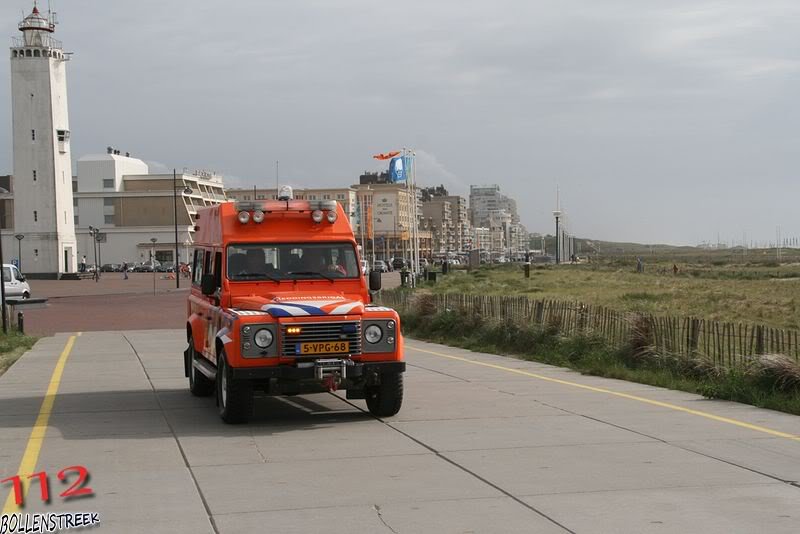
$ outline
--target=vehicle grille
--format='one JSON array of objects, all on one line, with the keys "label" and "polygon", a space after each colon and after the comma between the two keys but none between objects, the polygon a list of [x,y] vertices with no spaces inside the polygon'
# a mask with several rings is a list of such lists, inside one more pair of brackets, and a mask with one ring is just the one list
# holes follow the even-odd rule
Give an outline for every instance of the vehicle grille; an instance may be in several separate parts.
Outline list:
[{"label": "vehicle grille", "polygon": [[[348,341],[350,345],[350,354],[361,354],[361,321],[349,321],[347,322],[331,322],[309,323],[297,322],[285,324],[281,324],[280,334],[281,344],[281,354],[287,356],[297,355],[296,344],[307,342],[338,341]],[[290,326],[299,326],[302,330],[300,334],[287,334],[286,329]]]}]

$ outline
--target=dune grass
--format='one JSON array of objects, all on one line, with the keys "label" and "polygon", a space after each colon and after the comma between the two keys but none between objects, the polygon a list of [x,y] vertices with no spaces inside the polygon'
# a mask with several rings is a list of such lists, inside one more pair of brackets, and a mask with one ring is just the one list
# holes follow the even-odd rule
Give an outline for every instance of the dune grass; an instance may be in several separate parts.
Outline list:
[{"label": "dune grass", "polygon": [[634,264],[614,263],[549,266],[532,266],[530,278],[525,279],[521,265],[486,266],[472,271],[458,270],[440,278],[436,284],[425,284],[425,289],[434,292],[501,295],[525,295],[539,299],[575,300],[623,311],[643,312],[659,315],[692,316],[712,320],[761,324],[781,328],[800,328],[800,264],[774,266],[769,263],[731,265],[693,264],[679,265],[680,272],[674,276],[671,263],[645,264],[645,273],[636,273]]}]

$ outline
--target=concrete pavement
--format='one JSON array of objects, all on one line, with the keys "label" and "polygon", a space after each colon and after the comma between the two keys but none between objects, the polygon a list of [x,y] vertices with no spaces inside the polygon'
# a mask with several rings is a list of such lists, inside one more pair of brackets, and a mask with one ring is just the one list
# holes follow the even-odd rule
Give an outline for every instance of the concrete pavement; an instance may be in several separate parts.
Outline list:
[{"label": "concrete pavement", "polygon": [[[35,469],[50,472],[54,498],[49,507],[40,502],[35,484],[29,493],[27,511],[88,511],[101,513],[100,532],[413,532],[621,532],[788,533],[800,530],[800,417],[631,383],[581,375],[560,368],[407,340],[406,402],[398,416],[381,421],[366,414],[364,403],[328,394],[257,400],[254,422],[245,426],[225,426],[216,414],[213,400],[190,397],[181,371],[182,331],[89,332],[76,337],[65,367]],[[0,479],[17,472],[54,368],[69,337],[62,334],[42,340],[0,379]],[[56,471],[78,463],[88,467],[95,496],[66,503],[58,498]],[[0,495],[4,500],[9,488],[3,485]]]}]

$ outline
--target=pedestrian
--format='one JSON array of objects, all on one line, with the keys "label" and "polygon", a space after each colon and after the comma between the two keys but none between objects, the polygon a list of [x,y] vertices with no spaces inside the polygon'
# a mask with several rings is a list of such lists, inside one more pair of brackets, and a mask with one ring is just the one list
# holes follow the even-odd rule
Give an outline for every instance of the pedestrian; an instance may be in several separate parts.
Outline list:
[{"label": "pedestrian", "polygon": [[673,274],[676,275],[678,274],[679,270],[677,264],[673,264]]},{"label": "pedestrian", "polygon": [[83,255],[81,260],[80,271],[81,273],[85,273],[86,271],[86,257],[87,256]]},{"label": "pedestrian", "polygon": [[641,257],[637,257],[637,272],[639,273],[643,273],[644,271],[644,266]]},{"label": "pedestrian", "polygon": [[124,280],[128,280],[128,265],[126,260],[123,264],[122,268],[124,275]]}]

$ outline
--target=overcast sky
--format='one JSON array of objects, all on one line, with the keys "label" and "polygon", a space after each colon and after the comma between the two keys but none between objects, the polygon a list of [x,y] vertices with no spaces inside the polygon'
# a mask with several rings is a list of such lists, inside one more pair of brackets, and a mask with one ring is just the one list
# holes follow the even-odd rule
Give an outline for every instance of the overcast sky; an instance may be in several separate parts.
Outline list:
[{"label": "overcast sky", "polygon": [[[452,192],[467,195],[470,184],[496,183],[518,201],[523,222],[533,231],[551,231],[557,184],[574,234],[601,239],[694,244],[705,239],[774,239],[778,224],[785,235],[800,235],[800,133],[800,3],[796,0],[671,0],[667,3],[648,0],[407,0],[401,3],[372,0],[113,0],[58,0],[58,36],[75,56],[68,66],[73,159],[114,146],[166,167],[212,168],[225,174],[228,185],[274,184],[276,160],[280,160],[282,181],[308,187],[356,184],[360,171],[381,168],[370,155],[408,145],[417,149],[419,182],[446,185]],[[12,172],[9,64],[7,59],[0,73],[0,174]],[[13,36],[22,11],[30,12],[32,0],[2,0],[0,34]]]}]

